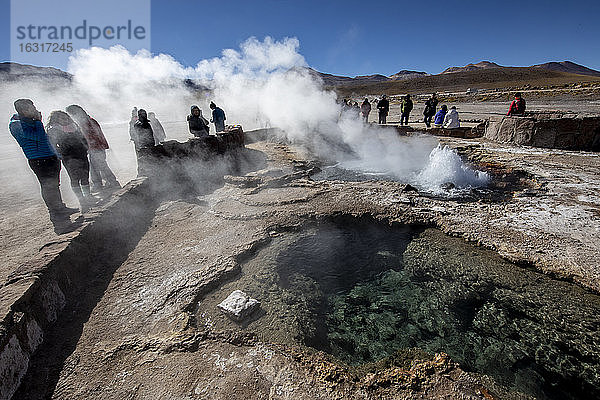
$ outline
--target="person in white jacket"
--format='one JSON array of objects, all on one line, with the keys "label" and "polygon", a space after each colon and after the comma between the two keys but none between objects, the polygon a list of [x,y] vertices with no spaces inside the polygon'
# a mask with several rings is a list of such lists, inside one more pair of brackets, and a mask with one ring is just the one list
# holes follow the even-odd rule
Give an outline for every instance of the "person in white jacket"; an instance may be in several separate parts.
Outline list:
[{"label": "person in white jacket", "polygon": [[450,110],[446,115],[444,121],[443,127],[451,129],[460,127],[459,116],[457,111],[456,106],[452,106]]},{"label": "person in white jacket", "polygon": [[156,117],[154,112],[148,112],[148,119],[153,131],[154,136],[155,144],[156,145],[163,143],[166,139],[166,134],[164,129],[160,121]]}]

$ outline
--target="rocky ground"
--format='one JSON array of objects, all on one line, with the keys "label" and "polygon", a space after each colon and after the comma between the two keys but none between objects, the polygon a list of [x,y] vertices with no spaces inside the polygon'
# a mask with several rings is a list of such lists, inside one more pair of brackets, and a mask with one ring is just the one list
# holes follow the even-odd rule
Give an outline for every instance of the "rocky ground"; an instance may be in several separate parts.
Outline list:
[{"label": "rocky ground", "polygon": [[403,184],[386,181],[374,182],[312,181],[313,164],[298,150],[282,144],[260,142],[247,147],[259,158],[266,158],[264,168],[241,177],[228,177],[222,187],[203,196],[165,202],[157,210],[149,229],[123,263],[110,275],[98,277],[99,283],[66,311],[32,365],[16,398],[186,398],[300,398],[521,398],[517,393],[510,394],[487,378],[464,372],[442,353],[429,360],[416,360],[410,368],[385,368],[363,375],[323,354],[297,346],[261,342],[245,329],[215,330],[197,323],[193,312],[212,288],[238,275],[243,262],[275,235],[302,226],[304,222],[341,214],[366,215],[392,223],[420,224],[439,227],[448,234],[461,237],[495,251],[509,259],[576,282],[595,291],[600,291],[597,238],[600,224],[596,186],[600,177],[597,154],[509,148],[484,142],[449,139],[443,141],[459,150],[464,156],[488,169],[497,179],[491,190],[465,199],[451,200],[421,195]]},{"label": "rocky ground", "polygon": [[[316,164],[298,148],[283,144],[260,142],[247,146],[259,169],[244,176],[226,178],[223,185],[201,196],[165,201],[159,206],[145,235],[116,269],[99,275],[74,304],[68,305],[33,362],[16,398],[130,398],[215,399],[266,398],[274,399],[357,398],[463,398],[468,399],[523,398],[527,396],[507,391],[487,377],[465,372],[443,353],[423,359],[416,357],[405,367],[382,367],[363,374],[334,360],[329,356],[298,345],[264,342],[245,329],[215,329],[197,322],[196,311],[213,289],[239,276],[243,264],[275,236],[333,215],[366,216],[389,223],[429,225],[491,250],[525,268],[534,268],[557,278],[572,281],[594,293],[600,292],[599,237],[600,229],[600,201],[597,189],[600,179],[599,154],[510,147],[481,140],[442,139],[443,143],[457,149],[462,156],[494,175],[489,190],[475,192],[464,198],[450,199],[421,194],[401,183],[385,181],[316,181],[310,178]],[[24,166],[18,172],[26,178],[22,186],[2,192],[2,281],[16,268],[38,252],[45,243],[67,239],[54,234],[38,194],[35,179]],[[461,105],[462,109],[485,115],[479,105]],[[15,169],[3,173],[2,182],[10,182]],[[122,181],[132,176],[126,168],[118,172]]]}]

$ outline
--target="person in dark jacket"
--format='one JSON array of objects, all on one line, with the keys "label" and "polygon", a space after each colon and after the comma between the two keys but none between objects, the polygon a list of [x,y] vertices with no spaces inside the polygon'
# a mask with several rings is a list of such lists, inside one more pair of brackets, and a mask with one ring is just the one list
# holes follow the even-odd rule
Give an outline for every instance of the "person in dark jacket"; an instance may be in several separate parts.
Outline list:
[{"label": "person in dark jacket", "polygon": [[389,112],[389,102],[387,99],[386,95],[383,95],[381,100],[377,103],[377,108],[379,112],[379,124],[386,124],[387,122],[386,123],[387,116]]},{"label": "person in dark jacket", "polygon": [[425,102],[425,108],[423,112],[424,118],[424,122],[428,128],[431,127],[431,123],[432,119],[436,113],[437,103],[438,105],[438,100],[435,93]]},{"label": "person in dark jacket", "polygon": [[368,119],[371,109],[371,105],[368,99],[366,97],[361,105],[361,111],[364,123],[368,123]]},{"label": "person in dark jacket", "polygon": [[515,93],[515,99],[511,102],[507,115],[512,116],[520,116],[524,115],[526,107],[526,103],[524,99],[522,97],[520,92],[516,92],[518,93]]},{"label": "person in dark jacket", "polygon": [[193,105],[187,118],[190,133],[196,137],[205,137],[209,135],[209,122],[202,116],[202,112],[198,106]]},{"label": "person in dark jacket", "polygon": [[224,112],[221,108],[217,107],[215,103],[211,101],[210,106],[211,110],[212,108],[212,115],[211,122],[213,122],[214,123],[216,132],[223,132],[225,129],[225,123],[226,117]]},{"label": "person in dark jacket", "polygon": [[138,109],[138,118],[133,127],[133,132],[135,148],[138,162],[138,176],[147,176],[150,171],[150,163],[153,156],[152,151],[155,145],[154,134],[148,118],[147,113],[144,109]]},{"label": "person in dark jacket", "polygon": [[443,125],[447,111],[447,107],[446,105],[442,105],[439,111],[435,114],[434,121],[434,127],[439,128],[441,128]]},{"label": "person in dark jacket", "polygon": [[403,99],[401,105],[401,125],[408,125],[409,121],[409,115],[413,108],[413,103],[411,99],[409,94],[407,94]]},{"label": "person in dark jacket", "polygon": [[91,187],[92,192],[97,192],[105,188],[111,190],[115,190],[122,187],[117,180],[115,175],[107,163],[106,158],[106,152],[109,148],[109,145],[98,122],[88,114],[83,108],[78,105],[71,105],[66,108],[67,112],[78,125],[87,142],[92,186]]},{"label": "person in dark jacket", "polygon": [[17,113],[12,116],[9,123],[9,129],[12,135],[22,149],[30,167],[36,176],[40,184],[42,197],[47,207],[56,231],[64,229],[63,223],[70,222],[69,216],[79,210],[67,207],[63,202],[59,187],[60,183],[60,171],[61,167],[59,158],[46,133],[41,118],[41,114],[30,99],[19,99],[14,102],[14,106]]},{"label": "person in dark jacket", "polygon": [[153,131],[148,118],[147,113],[143,108],[138,111],[138,119],[134,125],[135,141],[134,143],[136,150],[152,148],[155,144],[154,136]]},{"label": "person in dark jacket", "polygon": [[97,199],[91,195],[89,183],[89,174],[90,166],[88,160],[88,144],[84,136],[79,127],[67,113],[62,111],[53,111],[50,115],[47,129],[48,137],[62,158],[62,162],[66,169],[70,179],[71,187],[77,198],[80,204],[81,213],[87,211],[89,207],[97,202]]}]

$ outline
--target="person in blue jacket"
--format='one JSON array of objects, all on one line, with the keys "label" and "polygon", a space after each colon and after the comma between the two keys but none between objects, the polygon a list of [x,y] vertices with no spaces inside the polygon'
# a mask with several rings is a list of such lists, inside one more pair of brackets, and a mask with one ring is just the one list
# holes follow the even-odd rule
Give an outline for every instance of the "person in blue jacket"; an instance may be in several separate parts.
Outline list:
[{"label": "person in blue jacket", "polygon": [[9,123],[9,130],[23,151],[30,167],[36,176],[40,184],[42,197],[48,209],[51,220],[57,228],[56,222],[70,222],[69,215],[76,213],[78,209],[66,207],[63,202],[59,186],[61,165],[59,157],[56,152],[47,135],[41,120],[41,114],[30,99],[19,99],[14,102],[14,106],[17,113],[12,116]]},{"label": "person in blue jacket", "polygon": [[435,114],[434,121],[434,127],[439,128],[443,126],[445,118],[447,111],[447,107],[446,105],[442,105],[439,111]]},{"label": "person in blue jacket", "polygon": [[213,122],[214,123],[216,132],[223,132],[225,129],[225,123],[226,117],[224,112],[221,108],[217,107],[215,103],[211,101],[210,106],[211,110],[212,108],[212,115],[211,122]]}]

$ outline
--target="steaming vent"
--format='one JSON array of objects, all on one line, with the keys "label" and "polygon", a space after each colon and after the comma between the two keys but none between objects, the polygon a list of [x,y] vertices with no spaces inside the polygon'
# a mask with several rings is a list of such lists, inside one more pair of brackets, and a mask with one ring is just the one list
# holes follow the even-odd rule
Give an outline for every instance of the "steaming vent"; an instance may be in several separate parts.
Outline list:
[{"label": "steaming vent", "polygon": [[[447,197],[460,197],[470,193],[474,189],[487,187],[491,180],[490,175],[486,172],[478,170],[462,160],[459,154],[451,148],[438,144],[426,155],[427,146],[415,153],[408,159],[400,156],[395,164],[392,158],[388,162],[384,160],[379,160],[371,162],[359,159],[340,162],[327,166],[320,172],[312,177],[316,180],[338,180],[351,181],[384,180],[396,181],[409,184],[428,194]],[[425,145],[427,139],[422,138],[417,140],[412,144]],[[398,151],[402,151],[401,147]]]}]

